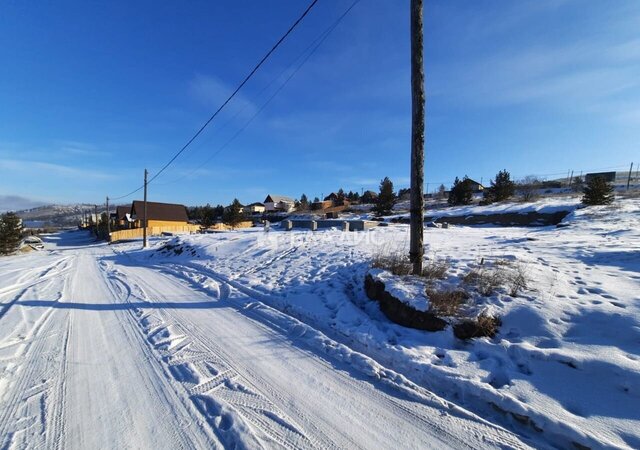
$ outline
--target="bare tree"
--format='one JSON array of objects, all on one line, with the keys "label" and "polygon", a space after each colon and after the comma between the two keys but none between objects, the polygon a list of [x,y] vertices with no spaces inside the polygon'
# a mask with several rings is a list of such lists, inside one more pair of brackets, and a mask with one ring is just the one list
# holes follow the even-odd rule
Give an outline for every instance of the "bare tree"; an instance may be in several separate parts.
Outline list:
[{"label": "bare tree", "polygon": [[536,176],[532,175],[528,175],[518,182],[517,191],[519,192],[520,196],[523,201],[531,201],[535,200],[538,196],[539,189],[541,188],[542,183]]}]

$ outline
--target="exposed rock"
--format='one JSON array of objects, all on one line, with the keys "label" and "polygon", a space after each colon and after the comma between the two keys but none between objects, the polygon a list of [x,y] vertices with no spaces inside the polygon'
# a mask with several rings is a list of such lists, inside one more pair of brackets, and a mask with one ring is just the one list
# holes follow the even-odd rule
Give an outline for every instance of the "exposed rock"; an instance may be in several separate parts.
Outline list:
[{"label": "exposed rock", "polygon": [[382,281],[375,279],[371,274],[367,274],[364,283],[365,291],[368,297],[372,300],[378,301],[382,312],[392,321],[406,327],[429,331],[441,331],[447,326],[447,322],[432,313],[418,310],[402,302],[385,290],[385,285]]}]

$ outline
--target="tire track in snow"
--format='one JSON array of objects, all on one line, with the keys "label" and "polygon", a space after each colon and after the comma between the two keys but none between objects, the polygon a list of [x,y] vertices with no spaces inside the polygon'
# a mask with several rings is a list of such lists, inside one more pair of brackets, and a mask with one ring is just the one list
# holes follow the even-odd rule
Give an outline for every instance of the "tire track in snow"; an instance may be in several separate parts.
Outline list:
[{"label": "tire track in snow", "polygon": [[[274,388],[271,382],[252,369],[249,365],[235,366],[234,361],[238,355],[231,355],[215,343],[215,333],[211,333],[212,329],[204,330],[200,321],[195,322],[189,319],[194,314],[187,314],[188,309],[182,313],[177,309],[162,310],[172,318],[165,323],[179,323],[188,330],[188,334],[210,352],[223,357],[224,361],[237,372],[241,374],[243,383],[278,404],[284,405],[304,425],[308,436],[323,436],[323,431],[315,424],[319,421],[317,416],[310,418],[300,409],[296,410],[290,399],[282,395],[278,389]],[[429,419],[428,412],[417,413],[415,403],[407,400],[401,401],[374,389],[375,400],[387,410],[396,411],[397,415],[422,424],[431,431],[431,438],[438,436],[441,442],[454,443],[457,448],[472,447],[474,446],[451,434],[450,430]],[[517,438],[506,431],[467,412],[449,419],[455,423],[468,421],[473,426],[463,425],[476,431],[476,445],[484,440],[477,434],[479,429],[493,436],[481,445],[488,446],[494,445],[502,439],[504,445],[516,447],[524,446]],[[370,385],[354,379],[342,373],[342,379],[338,384],[347,385],[360,395],[372,397]],[[152,282],[138,271],[153,271],[153,268],[140,267],[135,269],[126,268],[135,272],[136,283],[147,283],[149,292],[154,290],[152,286],[163,287],[163,291],[169,288],[159,280]],[[342,435],[340,439],[342,446],[357,447],[361,444],[352,440],[350,435],[332,429],[331,431]],[[311,353],[311,358],[325,366],[326,370],[335,375],[336,371],[333,365]],[[260,318],[250,318],[269,335],[274,335],[274,329],[265,326]],[[188,289],[182,281],[171,275],[160,274],[165,278],[181,286],[182,289]],[[332,438],[322,439],[322,447],[333,447]],[[288,337],[280,337],[283,346],[292,347]],[[302,358],[309,358],[310,353],[296,348]],[[190,278],[183,272],[177,274],[179,278]],[[330,429],[332,424],[323,424],[323,429]],[[163,298],[160,291],[155,298]],[[163,272],[166,267],[155,267]],[[460,412],[453,409],[454,416]],[[223,285],[227,284],[218,279],[217,281]],[[189,360],[181,357],[180,362]],[[202,272],[196,274],[201,277]],[[421,409],[424,405],[417,405]]]},{"label": "tire track in snow", "polygon": [[[132,311],[116,311],[120,319],[118,323],[129,344],[140,349],[144,355],[142,359],[145,363],[138,366],[140,374],[136,381],[143,383],[147,391],[154,392],[157,397],[171,403],[180,402],[187,411],[168,410],[163,418],[158,416],[157,420],[166,420],[170,423],[174,421],[177,426],[163,428],[170,433],[173,438],[171,442],[173,448],[181,449],[215,447],[220,444],[212,433],[204,433],[206,440],[201,435],[204,430],[197,421],[197,411],[189,402],[183,402],[180,394],[168,381],[162,366],[149,347],[147,339],[141,331]],[[106,288],[112,293],[112,299],[119,299],[118,303],[129,303],[132,295],[131,287],[116,277],[109,275],[107,264],[101,264],[96,267],[102,275]],[[154,379],[162,379],[163,383],[159,384],[150,381]],[[168,445],[168,441],[163,444]]]},{"label": "tire track in snow", "polygon": [[[434,424],[401,403],[396,401],[391,397],[381,395],[376,391],[372,391],[378,395],[378,400],[390,410],[396,411],[398,416],[403,415],[408,415],[421,422],[425,422],[430,428],[434,428]],[[199,327],[194,323],[182,317],[180,321],[189,323],[189,328],[192,334],[201,340],[207,340],[208,344],[202,344],[218,355],[225,355],[225,361],[233,361],[232,357],[224,349],[217,345],[203,333],[199,332]],[[270,383],[256,371],[246,366],[244,371],[249,371],[253,386],[259,385],[263,390],[267,389],[270,398],[276,398],[281,405],[288,402],[276,389],[268,389]],[[349,386],[349,390],[357,392],[363,396],[371,396],[371,391],[366,389],[362,383],[354,382],[353,378],[341,372],[336,372],[341,378],[344,385]],[[454,448],[474,448],[462,440],[436,425],[440,436],[450,443],[455,441]],[[303,410],[296,408],[296,417],[303,417],[305,423],[312,424],[316,433],[325,434],[315,424],[316,418],[309,417]],[[360,443],[353,440],[349,434],[344,433],[342,437],[349,442],[351,448],[360,448]],[[319,358],[318,362],[324,365],[327,370],[333,371],[334,369],[331,364]],[[290,342],[288,337],[279,336],[279,340],[286,345]],[[292,348],[300,353],[302,357],[308,357],[308,353],[298,348]],[[325,443],[321,448],[341,448],[338,446]],[[256,325],[267,329],[262,322],[257,320]],[[328,437],[326,441],[331,442]],[[225,284],[222,280],[217,280]]]},{"label": "tire track in snow", "polygon": [[[24,297],[27,292],[35,286],[62,275],[69,271],[70,267],[69,261],[71,257],[66,257],[51,265],[47,265],[46,268],[41,267],[31,270],[27,274],[20,276],[17,282],[10,286],[0,290],[0,296],[4,296],[11,292],[21,289],[20,293],[16,295],[13,299],[3,305],[2,309],[0,309],[0,321],[15,303]],[[32,281],[33,277],[38,278],[37,281]],[[64,267],[60,268],[63,264],[65,264]],[[25,281],[26,278],[30,281]]]},{"label": "tire track in snow", "polygon": [[[55,405],[59,398],[61,387],[64,382],[64,373],[60,373],[55,369],[65,362],[65,353],[60,353],[59,348],[66,348],[67,334],[58,332],[59,328],[66,329],[68,322],[68,314],[52,307],[48,307],[42,313],[22,341],[25,347],[18,346],[16,356],[16,370],[12,375],[4,394],[0,418],[0,434],[3,438],[0,448],[8,448],[27,444],[31,446],[45,446],[49,448],[56,448],[62,432],[61,427],[55,425],[62,422],[62,409],[50,416],[49,405]],[[64,289],[65,279],[51,278],[34,283],[19,294],[11,304],[15,303],[43,281],[49,281],[42,291],[54,291],[61,293]],[[63,288],[58,289],[50,289],[62,281]],[[60,261],[48,270],[64,262]],[[53,429],[49,426],[53,419]]]},{"label": "tire track in snow", "polygon": [[[233,435],[235,426],[242,431],[244,420],[260,430],[263,442],[252,442],[256,445],[273,447],[275,443],[281,448],[330,448],[330,445],[315,445],[291,419],[284,418],[285,414],[277,408],[253,386],[254,396],[250,401],[246,401],[246,392],[237,392],[246,388],[244,380],[238,382],[239,374],[232,364],[217,351],[203,344],[199,336],[194,335],[194,326],[190,323],[172,316],[168,308],[153,314],[165,316],[157,326],[145,329],[144,323],[140,325],[147,334],[148,339],[168,367],[170,374],[183,385],[202,414],[206,417],[220,437],[229,446],[233,446],[248,438],[247,433]],[[194,364],[194,360],[198,360],[196,364],[208,364],[215,367],[219,374],[198,384],[186,381],[177,375],[174,368],[184,364]],[[161,298],[160,293],[152,296],[153,288],[133,281],[137,291],[144,296],[140,300],[147,301],[153,308],[152,298]],[[172,328],[172,335],[163,340],[157,340],[153,337],[167,328]],[[132,311],[139,321],[150,316],[141,309]],[[170,347],[173,341],[184,338],[188,341],[180,346]],[[222,409],[229,407],[229,411],[224,411],[216,417],[211,411]],[[119,280],[120,285],[133,282],[127,277],[127,281]],[[191,351],[193,356],[182,355],[186,351]],[[201,374],[207,371],[200,366],[198,370]],[[225,289],[221,289],[221,295],[225,296]],[[238,416],[234,422],[233,416]]]},{"label": "tire track in snow", "polygon": [[[476,421],[480,425],[504,434],[505,439],[515,447],[523,446],[519,439],[501,427],[474,414],[448,401],[441,399],[431,392],[405,379],[402,380],[400,385],[396,384],[397,375],[393,376],[394,381],[390,383],[393,389],[405,392],[409,391],[409,397],[416,399],[420,402],[433,406],[435,398],[437,404],[447,405],[452,410],[448,411],[464,420]],[[197,264],[163,264],[162,267],[169,273],[183,280],[193,284],[194,276],[189,276],[189,272],[202,277],[201,273],[206,273],[219,283],[223,285],[229,285],[229,289],[234,289],[249,298],[262,299],[269,298],[269,296],[219,274],[207,268],[203,268]],[[394,405],[420,420],[424,421],[425,417],[415,414],[414,409],[406,407],[403,402],[398,402],[391,398]],[[245,314],[260,326],[267,328],[265,324],[270,322],[269,318],[259,314],[254,317],[250,314]],[[274,329],[285,334],[291,334],[286,325],[284,329],[280,324],[271,324],[270,329]],[[316,348],[324,351],[329,358],[336,358],[342,361],[340,351],[335,354],[322,348]],[[448,436],[447,440],[459,440],[445,429],[440,428],[443,436]],[[299,321],[282,311],[276,310],[281,314],[296,322]],[[464,447],[468,445],[465,441],[459,441],[458,447]],[[173,266],[179,268],[166,270],[166,266]],[[244,312],[248,309],[245,301],[243,308]],[[320,360],[329,367],[331,366],[328,362]],[[382,396],[383,400],[389,400],[387,396]],[[366,370],[364,375],[370,375]],[[264,307],[272,310],[271,306]],[[360,369],[356,363],[356,370]],[[311,327],[316,332],[321,333]],[[286,341],[286,337],[281,338]],[[370,358],[365,356],[365,360]],[[258,373],[254,374],[259,377]],[[428,421],[433,426],[434,424]]]}]

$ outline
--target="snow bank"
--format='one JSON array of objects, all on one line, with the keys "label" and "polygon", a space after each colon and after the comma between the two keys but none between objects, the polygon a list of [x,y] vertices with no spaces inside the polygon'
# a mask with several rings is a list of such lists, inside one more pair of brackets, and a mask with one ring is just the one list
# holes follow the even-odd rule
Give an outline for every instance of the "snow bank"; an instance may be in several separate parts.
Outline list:
[{"label": "snow bank", "polygon": [[549,198],[534,202],[503,202],[483,206],[477,205],[471,205],[454,207],[443,209],[429,210],[425,212],[427,215],[440,217],[453,216],[486,215],[512,213],[524,214],[534,212],[545,214],[551,214],[561,211],[574,211],[580,204],[580,197],[569,197]]},{"label": "snow bank", "polygon": [[[580,197],[576,196],[568,196],[564,197],[554,197],[542,199],[534,202],[503,202],[487,205],[470,205],[450,207],[441,207],[429,208],[424,211],[425,216],[434,218],[451,217],[483,216],[505,214],[526,214],[530,213],[547,214],[553,214],[559,212],[571,212],[577,209],[580,205]],[[386,217],[388,219],[392,219],[409,218],[408,214],[404,213]]]}]

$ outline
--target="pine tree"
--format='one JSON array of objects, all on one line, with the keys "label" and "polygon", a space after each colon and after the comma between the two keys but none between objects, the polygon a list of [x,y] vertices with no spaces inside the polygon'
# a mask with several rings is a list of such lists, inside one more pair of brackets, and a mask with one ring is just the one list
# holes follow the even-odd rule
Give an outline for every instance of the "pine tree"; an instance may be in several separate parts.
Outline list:
[{"label": "pine tree", "polygon": [[377,203],[374,209],[377,215],[381,216],[390,214],[394,205],[396,197],[393,188],[393,184],[389,178],[385,177],[380,183],[380,188]]},{"label": "pine tree", "polygon": [[578,176],[574,179],[572,188],[577,192],[583,190],[584,185],[584,181],[582,177],[580,176]]},{"label": "pine tree", "polygon": [[612,185],[602,177],[594,177],[589,180],[586,187],[583,190],[584,195],[581,202],[586,205],[600,205],[611,204],[614,200],[614,189]]},{"label": "pine tree", "polygon": [[209,227],[214,223],[215,217],[215,211],[213,207],[208,203],[203,207],[201,209],[199,221],[200,225],[205,229]]},{"label": "pine tree", "polygon": [[501,170],[491,182],[491,187],[486,190],[484,195],[485,201],[489,203],[503,201],[508,199],[514,195],[515,191],[515,183],[510,178],[509,172],[505,170]]},{"label": "pine tree", "polygon": [[376,203],[377,201],[377,194],[372,191],[368,190],[366,191],[365,191],[361,198],[361,203],[368,204]]},{"label": "pine tree", "polygon": [[14,212],[8,212],[0,217],[0,254],[8,255],[15,252],[19,247],[22,236],[22,224],[20,219]]},{"label": "pine tree", "polygon": [[305,211],[309,209],[309,202],[307,197],[306,194],[303,193],[300,198],[299,205],[297,209],[302,210],[300,211]]},{"label": "pine tree", "polygon": [[446,186],[445,188],[444,184],[441,184],[438,189],[438,194],[437,194],[439,199],[443,199],[445,198]]},{"label": "pine tree", "polygon": [[319,197],[315,196],[317,197],[314,197],[313,203],[317,203],[321,201],[320,200]]},{"label": "pine tree", "polygon": [[97,238],[100,239],[104,239],[106,240],[108,236],[108,220],[109,220],[108,216],[106,212],[103,212],[100,216],[99,221],[97,225]]},{"label": "pine tree", "polygon": [[463,205],[467,205],[472,203],[473,197],[473,191],[471,181],[466,175],[461,181],[458,177],[455,178],[454,183],[449,193],[448,202],[449,206]]},{"label": "pine tree", "polygon": [[242,206],[238,199],[234,199],[231,205],[226,208],[223,215],[223,222],[228,225],[234,227],[244,220],[244,216],[242,212]]},{"label": "pine tree", "polygon": [[343,189],[341,187],[336,194],[339,201],[344,201],[345,197],[345,194]]}]

